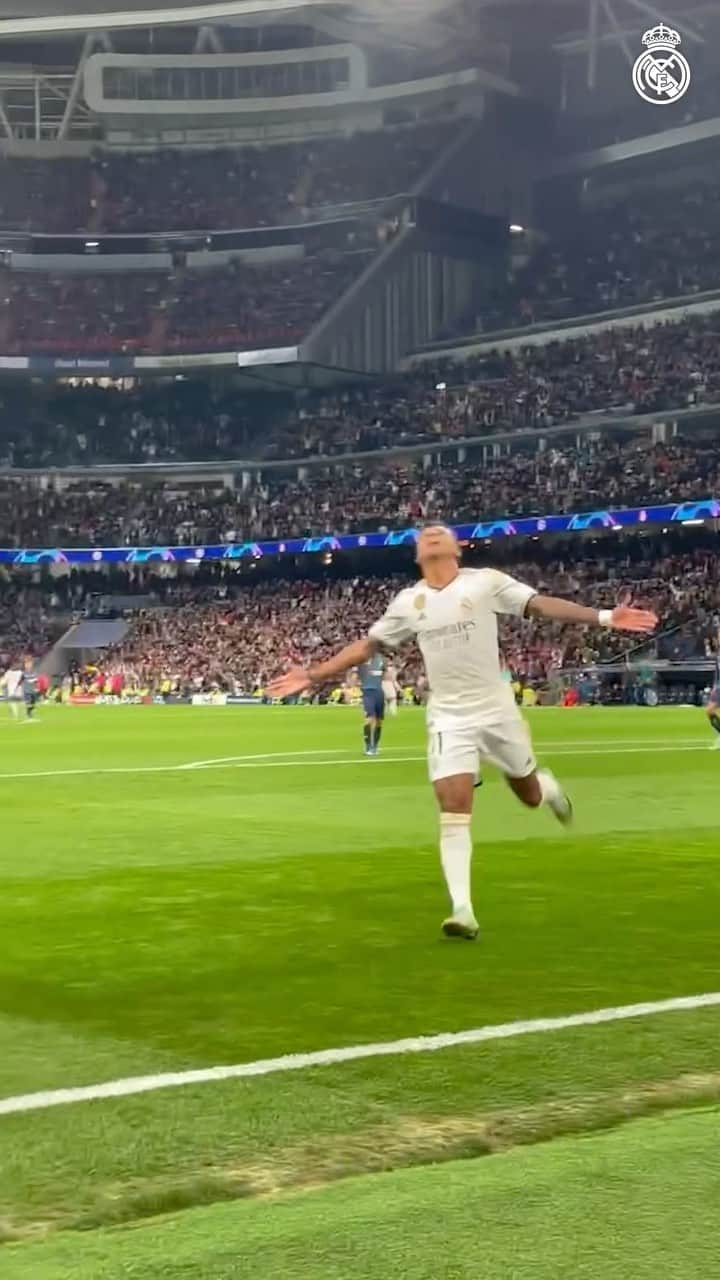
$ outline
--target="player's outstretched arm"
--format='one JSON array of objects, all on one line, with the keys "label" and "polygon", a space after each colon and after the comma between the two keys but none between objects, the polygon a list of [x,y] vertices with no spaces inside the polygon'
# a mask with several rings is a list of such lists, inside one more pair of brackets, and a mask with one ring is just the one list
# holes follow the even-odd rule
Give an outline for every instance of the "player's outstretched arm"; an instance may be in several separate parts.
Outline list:
[{"label": "player's outstretched arm", "polygon": [[564,623],[608,628],[621,631],[647,633],[654,631],[658,623],[658,616],[652,611],[622,605],[612,609],[600,610],[555,597],[535,594],[529,601],[526,610],[527,616]]},{"label": "player's outstretched arm", "polygon": [[312,686],[325,684],[350,669],[368,661],[378,647],[370,638],[366,636],[351,643],[325,662],[312,665],[306,668],[297,666],[292,668],[285,674],[276,678],[269,683],[269,692],[273,698],[285,698],[304,691]]}]

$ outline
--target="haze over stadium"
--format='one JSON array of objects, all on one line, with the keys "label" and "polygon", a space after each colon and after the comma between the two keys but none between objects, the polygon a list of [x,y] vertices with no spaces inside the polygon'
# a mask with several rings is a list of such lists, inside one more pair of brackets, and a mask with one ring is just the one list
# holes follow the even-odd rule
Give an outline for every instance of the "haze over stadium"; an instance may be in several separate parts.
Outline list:
[{"label": "haze over stadium", "polygon": [[0,0],[0,1014],[0,1271],[4,1280],[226,1280],[259,1272],[286,1280],[415,1280],[708,1277],[717,1270],[718,987],[715,963],[720,886],[714,807],[720,738],[720,8],[697,0],[296,0],[219,0],[203,3]]}]

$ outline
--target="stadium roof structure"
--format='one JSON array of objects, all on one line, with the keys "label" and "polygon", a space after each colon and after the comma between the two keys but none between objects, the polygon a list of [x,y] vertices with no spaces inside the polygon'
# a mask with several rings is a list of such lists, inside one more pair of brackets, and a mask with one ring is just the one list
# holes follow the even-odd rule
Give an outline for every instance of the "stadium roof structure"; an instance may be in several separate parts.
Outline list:
[{"label": "stadium roof structure", "polygon": [[478,24],[490,23],[496,37],[500,31],[513,42],[534,43],[538,49],[551,43],[569,53],[589,50],[599,41],[619,43],[646,25],[661,21],[673,23],[687,38],[702,40],[702,21],[696,26],[693,19],[717,12],[717,0],[663,0],[661,12],[652,0],[393,0],[389,5],[386,0],[0,0],[0,38],[11,36],[85,35],[93,31],[203,23],[237,24],[309,19],[339,20],[359,33],[376,27],[390,31],[395,39],[427,46],[434,36],[443,42],[450,28],[459,35]]},{"label": "stadium roof structure", "polygon": [[0,4],[0,36],[67,34],[84,34],[94,29],[175,25],[183,23],[205,23],[247,18],[266,21],[276,16],[283,17],[320,7],[320,0],[208,0],[198,3],[192,0],[80,0],[3,0]]},{"label": "stadium roof structure", "polygon": [[0,0],[0,140],[53,143],[101,137],[110,115],[95,115],[84,99],[84,66],[94,53],[117,56],[150,56],[233,55],[240,28],[315,29],[321,43],[355,45],[382,62],[390,50],[410,65],[416,52],[433,75],[473,67],[477,86],[488,91],[557,105],[586,114],[602,113],[615,101],[618,76],[628,79],[620,63],[634,64],[643,31],[661,21],[675,26],[692,55],[693,75],[717,75],[720,44],[720,5],[717,0]]},{"label": "stadium roof structure", "polygon": [[390,26],[399,32],[405,27],[421,28],[455,6],[456,0],[394,0],[391,6],[383,0],[0,0],[0,37],[24,35],[83,34],[93,30],[220,22],[267,22],[310,17],[318,13],[342,17],[359,28],[366,24]]},{"label": "stadium roof structure", "polygon": [[690,41],[703,42],[704,17],[718,17],[718,0],[603,0],[390,0],[270,0],[0,0],[0,39],[11,37],[84,36],[102,32],[185,25],[238,25],[301,21],[342,25],[344,39],[370,39],[382,32],[398,47],[425,47],[446,43],[450,32],[462,43],[464,31],[486,27],[488,37],[542,50],[552,46],[563,54],[587,53],[590,80],[599,48],[610,43],[629,53],[628,39],[657,22],[671,23]]}]

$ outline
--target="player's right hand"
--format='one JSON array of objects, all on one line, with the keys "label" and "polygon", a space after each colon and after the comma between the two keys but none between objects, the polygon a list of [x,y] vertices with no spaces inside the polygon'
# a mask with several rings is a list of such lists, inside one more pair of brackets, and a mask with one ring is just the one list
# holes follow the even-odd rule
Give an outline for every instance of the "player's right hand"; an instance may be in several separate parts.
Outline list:
[{"label": "player's right hand", "polygon": [[307,669],[297,666],[292,668],[282,676],[277,677],[269,683],[268,688],[271,697],[280,699],[294,695],[302,692],[310,687],[311,682]]}]

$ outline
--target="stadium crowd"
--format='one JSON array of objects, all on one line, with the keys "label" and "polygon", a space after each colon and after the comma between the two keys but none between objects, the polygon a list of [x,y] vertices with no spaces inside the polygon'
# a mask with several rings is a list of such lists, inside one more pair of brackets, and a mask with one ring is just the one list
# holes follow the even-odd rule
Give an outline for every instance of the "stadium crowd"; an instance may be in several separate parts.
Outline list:
[{"label": "stadium crowd", "polygon": [[[527,325],[542,321],[599,313],[624,306],[647,304],[720,287],[720,183],[712,178],[664,187],[659,193],[653,185],[620,198],[608,196],[596,206],[584,208],[555,196],[537,247],[506,291],[488,303],[486,296],[471,318],[471,327],[484,330]],[[460,321],[456,332],[468,326]]]},{"label": "stadium crowd", "polygon": [[[99,155],[91,162],[8,159],[0,163],[7,181],[0,188],[0,225],[42,222],[52,231],[55,218],[70,214],[76,223],[86,195],[90,212],[84,230],[97,234],[107,231],[237,226],[287,220],[309,221],[314,208],[336,209],[346,202],[412,186],[457,125],[430,121],[415,129],[259,149],[195,152],[158,151],[137,155]],[[259,269],[238,265],[163,273],[95,273],[81,279],[67,273],[7,272],[0,301],[0,349],[7,354],[107,354],[196,350],[280,344],[296,340],[349,283],[367,258],[357,246],[355,252],[325,257],[313,251],[304,263]],[[634,191],[631,198],[607,192],[589,206],[558,188],[538,211],[539,232],[530,239],[528,262],[495,291],[484,284],[481,294],[443,336],[474,330],[488,332],[697,293],[720,286],[720,184],[711,176],[682,179],[658,193],[653,185]]]},{"label": "stadium crowd", "polygon": [[[718,312],[669,324],[608,329],[583,338],[475,355],[463,363],[437,362],[373,385],[333,392],[252,396],[228,382],[189,381],[124,389],[3,387],[0,393],[0,462],[11,468],[241,458],[251,460],[236,488],[170,480],[103,482],[92,476],[66,484],[9,476],[0,481],[0,544],[10,547],[229,543],[402,527],[429,519],[458,522],[706,498],[720,493],[720,450],[712,436],[695,431],[654,445],[647,434],[602,432],[605,415],[659,413],[720,403]],[[379,194],[422,172],[447,136],[441,124],[420,130],[271,150],[217,153],[98,156],[72,170],[58,162],[4,161],[9,179],[0,194],[0,219],[32,224],[49,204],[87,230],[169,228],[307,219],[318,206]],[[0,345],[4,351],[105,353],[251,346],[293,342],[353,278],[365,259],[365,242],[279,266],[89,275],[4,272],[0,312]],[[127,638],[107,659],[107,669],[136,687],[229,688],[252,693],[284,664],[322,656],[365,629],[404,580],[397,576],[266,580],[263,567],[251,587],[228,571],[129,580],[128,594],[150,587],[154,606],[133,613]],[[605,207],[564,224],[559,210],[548,238],[503,295],[484,307],[480,326],[513,325],[697,291],[718,284],[720,186],[710,181]],[[489,555],[543,590],[604,605],[630,596],[660,613],[671,657],[709,649],[720,616],[720,569],[713,549],[670,550],[654,538],[545,547],[489,548]],[[0,582],[0,656],[45,650],[66,618],[91,607],[98,577],[76,573],[47,584],[39,570],[31,581],[13,576]],[[503,652],[512,670],[539,684],[561,668],[583,668],[627,652],[627,637],[506,620],[502,625]],[[433,453],[432,445],[575,422],[597,414],[597,431],[483,450],[476,445]],[[400,679],[420,691],[420,666],[416,656],[403,660]],[[49,203],[45,184],[54,169],[58,198]],[[420,451],[402,457],[391,451],[415,444]],[[355,451],[378,455],[355,461],[342,457]],[[15,178],[25,165],[23,195]]]},{"label": "stadium crowd", "polygon": [[[461,363],[426,364],[382,383],[325,394],[252,396],[228,382],[191,381],[157,385],[140,384],[133,392],[89,387],[60,387],[41,392],[5,384],[0,391],[0,464],[12,466],[59,466],[114,462],[147,462],[237,459],[279,460],[377,450],[564,424],[592,414],[663,412],[720,402],[719,312],[676,323],[605,330],[584,338],[473,356]],[[201,322],[190,304],[193,295],[185,293],[177,324],[185,334]],[[62,329],[50,312],[42,322],[51,333]],[[284,310],[285,321],[300,319],[294,303]],[[336,280],[339,267],[329,269],[327,288]],[[278,275],[278,308],[285,288]],[[207,308],[214,306],[208,277]],[[37,315],[45,315],[38,297]]]},{"label": "stadium crowd", "polygon": [[98,151],[90,158],[43,160],[10,157],[0,162],[0,228],[39,233],[128,233],[240,229],[310,221],[319,209],[411,192],[459,129],[457,120],[428,120],[401,128],[272,145],[202,150],[160,149],[138,153]]},{"label": "stadium crowd", "polygon": [[[292,663],[321,659],[364,631],[383,610],[394,593],[412,581],[412,569],[384,576],[354,575],[349,561],[339,577],[337,568],[305,579],[261,578],[257,582],[226,567],[206,567],[195,575],[159,576],[149,570],[133,569],[120,590],[131,626],[122,644],[104,654],[98,665],[107,677],[120,674],[125,687],[159,692],[161,688],[185,693],[217,687],[228,692],[251,694],[264,690],[270,676]],[[482,558],[544,591],[603,607],[630,600],[658,610],[663,630],[662,657],[701,659],[713,651],[720,614],[720,562],[708,539],[683,547],[677,534],[672,544],[661,538],[625,537],[619,545],[607,539],[581,544],[576,540],[534,547],[529,560],[527,543],[516,548],[494,546]],[[524,685],[542,688],[563,670],[579,670],[618,658],[636,647],[626,635],[502,618],[501,645],[506,664]],[[73,617],[89,612],[100,595],[102,574],[74,570],[72,574],[29,587],[14,578],[0,587],[0,651],[40,652]],[[399,683],[423,696],[422,667],[412,645],[398,656]],[[132,593],[141,593],[141,607],[133,612]]]},{"label": "stadium crowd", "polygon": [[400,529],[430,519],[464,523],[520,515],[538,515],[707,498],[720,494],[720,452],[712,439],[701,435],[653,446],[647,440],[589,439],[577,445],[548,448],[540,452],[523,448],[486,461],[470,457],[459,463],[444,453],[429,467],[418,458],[308,469],[304,475],[271,470],[245,487],[232,490],[176,480],[155,485],[127,482],[114,485],[89,478],[59,490],[39,487],[37,482],[6,478],[0,486],[0,544],[13,547],[53,546],[196,545]]},{"label": "stadium crowd", "polygon": [[679,323],[609,329],[582,338],[526,347],[512,352],[498,350],[468,358],[465,362],[422,367],[408,376],[402,384],[320,402],[318,413],[303,409],[284,424],[276,423],[266,456],[282,458],[369,449],[553,426],[594,414],[662,412],[720,400],[720,362],[717,339],[718,313]]},{"label": "stadium crowd", "polygon": [[24,575],[11,578],[5,574],[0,580],[0,671],[4,672],[8,666],[24,657],[39,657],[44,654],[57,636],[58,628],[54,623],[51,602],[52,590],[35,584]]},{"label": "stadium crowd", "polygon": [[[376,228],[372,244],[352,231],[347,253],[311,251],[303,262],[257,268],[238,264],[189,270],[83,274],[27,272],[4,272],[0,311],[0,349],[7,354],[99,354],[185,351],[281,344],[297,340],[352,280],[379,242]],[[482,294],[445,334],[522,326],[696,293],[720,286],[720,184],[709,179],[663,190],[660,200],[654,189],[641,190],[628,199],[584,209],[571,201],[567,210],[558,197],[526,265],[494,292],[484,284]],[[176,153],[156,152],[131,158],[125,185],[118,179],[119,202],[138,219],[156,187],[191,218],[213,190],[213,181],[226,172],[216,152],[199,153],[189,168],[200,176],[195,201],[188,189],[188,166]],[[67,176],[61,162],[7,161],[5,165],[30,164],[28,198],[43,204],[47,196],[36,170],[58,170],[61,198],[47,202],[52,209],[72,208],[78,197],[76,188],[65,202]],[[396,172],[390,164],[358,165],[358,190],[372,193],[381,179],[369,176]],[[339,200],[345,185],[341,165],[335,182],[329,178],[318,190]],[[236,205],[227,193],[213,208],[216,222]],[[123,173],[129,157],[104,158],[101,168]],[[317,146],[341,154],[347,140],[327,140]],[[426,160],[437,125],[428,125]],[[371,134],[366,157],[372,155],[380,139]],[[390,132],[382,145],[397,146],[397,136]],[[277,174],[276,156],[267,171]]]},{"label": "stadium crowd", "polygon": [[0,344],[5,354],[99,355],[246,349],[261,346],[279,346],[300,341],[333,300],[343,293],[368,259],[363,249],[342,255],[334,251],[276,264],[249,266],[237,261],[224,265],[193,269],[88,273],[4,272],[0,278]]}]

